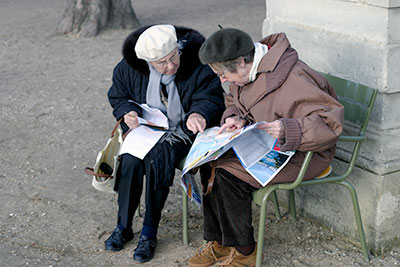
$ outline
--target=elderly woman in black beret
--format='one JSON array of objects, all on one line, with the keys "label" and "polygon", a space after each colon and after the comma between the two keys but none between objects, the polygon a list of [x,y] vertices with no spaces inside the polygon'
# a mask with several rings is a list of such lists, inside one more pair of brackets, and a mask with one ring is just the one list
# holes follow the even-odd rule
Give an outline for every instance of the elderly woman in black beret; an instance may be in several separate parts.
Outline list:
[{"label": "elderly woman in black beret", "polygon": [[[209,65],[220,78],[221,82],[230,82],[229,93],[225,98],[226,109],[222,117],[220,131],[232,131],[256,122],[265,121],[260,128],[279,140],[281,151],[297,150],[286,166],[271,180],[270,184],[291,182],[296,178],[306,151],[314,151],[314,155],[304,179],[311,179],[318,176],[327,168],[335,153],[336,141],[341,133],[344,116],[343,106],[337,101],[335,91],[322,76],[299,59],[297,52],[293,49],[284,33],[273,34],[266,37],[261,41],[254,43],[249,35],[237,29],[221,29],[210,36],[202,46],[199,55],[202,62]],[[199,252],[189,260],[189,267],[210,266],[216,262],[226,260],[219,266],[254,266],[256,262],[256,248],[253,234],[251,204],[251,192],[262,187],[243,167],[231,149],[220,157],[212,166],[215,166],[215,177],[211,193],[203,197],[204,227],[204,240],[209,241]]]}]

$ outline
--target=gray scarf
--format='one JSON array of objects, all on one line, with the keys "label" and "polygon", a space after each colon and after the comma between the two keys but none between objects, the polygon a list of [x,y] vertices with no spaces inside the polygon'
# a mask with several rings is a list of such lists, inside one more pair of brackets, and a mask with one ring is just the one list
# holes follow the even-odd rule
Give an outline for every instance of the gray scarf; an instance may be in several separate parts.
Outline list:
[{"label": "gray scarf", "polygon": [[[149,62],[148,64],[150,71],[149,82],[147,87],[146,98],[146,102],[150,107],[159,109],[168,117],[169,127],[169,132],[165,135],[163,137],[160,142],[166,141],[174,143],[176,141],[176,138],[181,139],[186,143],[186,141],[190,141],[189,137],[184,133],[179,124],[180,122],[184,120],[186,114],[185,113],[182,106],[176,85],[174,81],[175,75],[163,75],[156,70]],[[161,100],[161,94],[160,96],[161,87],[161,83],[166,85],[166,88],[168,96],[168,107],[165,106]]]},{"label": "gray scarf", "polygon": [[[178,125],[185,117],[185,113],[182,106],[176,85],[174,81],[175,75],[163,75],[156,70],[150,63],[148,63],[150,70],[149,82],[147,87],[146,100],[147,104],[151,107],[156,108],[160,110],[168,117],[169,123],[169,127],[171,131],[175,131]],[[165,84],[168,95],[168,108],[162,103],[160,94],[161,88],[161,83]]]}]

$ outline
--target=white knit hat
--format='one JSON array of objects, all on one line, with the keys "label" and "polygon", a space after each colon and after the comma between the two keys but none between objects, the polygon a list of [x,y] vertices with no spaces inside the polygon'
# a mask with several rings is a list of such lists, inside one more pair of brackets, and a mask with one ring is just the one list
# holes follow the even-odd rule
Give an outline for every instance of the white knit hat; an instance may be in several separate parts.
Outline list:
[{"label": "white knit hat", "polygon": [[177,39],[176,32],[174,26],[170,25],[155,25],[145,30],[139,37],[135,46],[135,51],[138,58],[143,59],[149,62],[158,60],[164,57],[174,50],[177,46]]}]

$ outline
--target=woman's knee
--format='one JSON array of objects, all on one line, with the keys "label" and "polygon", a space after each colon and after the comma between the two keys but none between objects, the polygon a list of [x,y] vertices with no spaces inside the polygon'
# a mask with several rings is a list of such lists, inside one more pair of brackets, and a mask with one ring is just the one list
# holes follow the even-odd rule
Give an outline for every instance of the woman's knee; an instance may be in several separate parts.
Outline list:
[{"label": "woman's knee", "polygon": [[138,177],[142,180],[141,176],[144,175],[144,168],[143,163],[140,159],[129,154],[124,154],[120,156],[120,161],[118,173],[118,180],[126,180],[126,179],[130,180],[134,177]]},{"label": "woman's knee", "polygon": [[143,164],[141,159],[138,158],[130,154],[126,153],[120,156],[120,165],[126,165],[135,166]]}]

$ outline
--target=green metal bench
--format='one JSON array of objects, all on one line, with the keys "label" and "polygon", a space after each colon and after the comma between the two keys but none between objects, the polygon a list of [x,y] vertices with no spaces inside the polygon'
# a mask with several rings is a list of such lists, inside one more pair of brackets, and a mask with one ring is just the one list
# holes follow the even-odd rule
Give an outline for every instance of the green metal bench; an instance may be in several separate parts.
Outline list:
[{"label": "green metal bench", "polygon": [[311,159],[313,152],[307,152],[303,164],[296,180],[292,183],[271,185],[261,189],[253,193],[253,201],[261,206],[257,250],[257,262],[256,266],[260,267],[262,263],[263,243],[265,230],[266,212],[266,205],[268,196],[277,190],[289,190],[289,210],[291,215],[295,220],[296,216],[294,190],[296,187],[315,185],[326,183],[336,184],[341,185],[348,189],[351,196],[356,221],[364,260],[369,262],[369,253],[366,242],[359,206],[356,190],[346,179],[351,173],[354,167],[359,154],[361,144],[366,138],[366,130],[370,116],[378,91],[368,87],[327,74],[322,74],[335,89],[339,100],[344,106],[345,110],[345,121],[353,126],[359,127],[358,134],[352,135],[341,135],[338,142],[353,142],[355,145],[351,153],[351,158],[347,165],[347,169],[341,174],[337,174],[333,172],[328,177],[302,181]]}]

